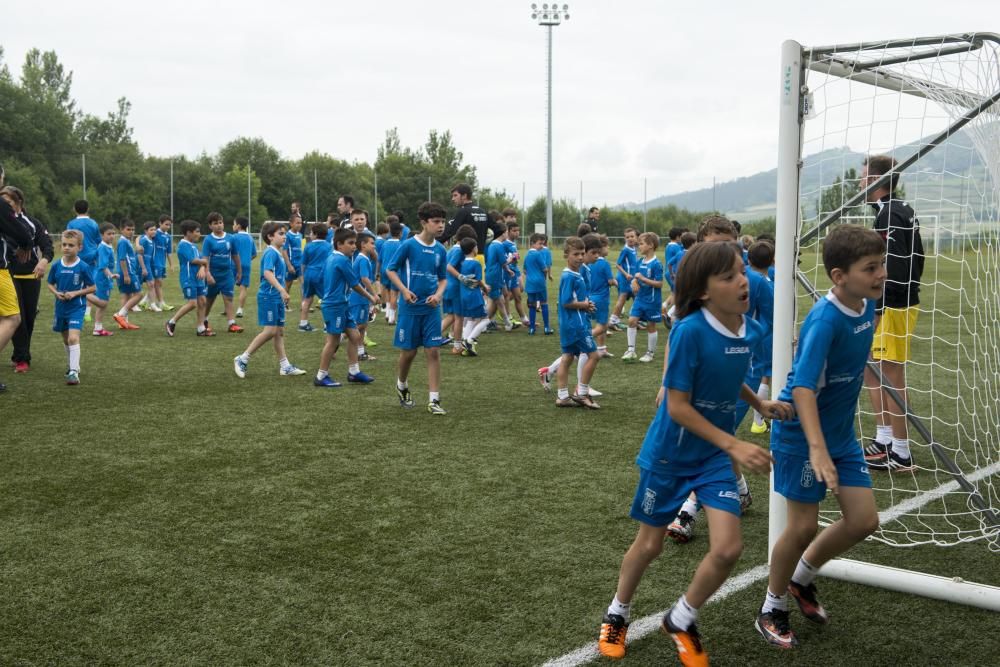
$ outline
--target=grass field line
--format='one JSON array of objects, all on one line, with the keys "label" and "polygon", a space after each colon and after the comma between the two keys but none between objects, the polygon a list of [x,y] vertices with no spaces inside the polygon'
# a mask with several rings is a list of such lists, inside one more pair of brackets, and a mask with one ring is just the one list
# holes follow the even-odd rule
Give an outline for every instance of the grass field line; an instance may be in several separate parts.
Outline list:
[{"label": "grass field line", "polygon": [[[894,505],[879,513],[881,523],[894,520],[948,494],[960,490],[956,481],[949,481],[933,489]],[[727,580],[708,601],[710,603],[720,601],[768,577],[768,565],[764,564],[753,568]],[[574,667],[588,663],[600,657],[595,641],[569,653],[544,663],[542,667]],[[633,622],[629,626],[627,643],[631,643],[642,639],[659,629],[662,617],[668,610],[662,610]],[[1000,461],[965,476],[970,483],[1000,472]]]}]

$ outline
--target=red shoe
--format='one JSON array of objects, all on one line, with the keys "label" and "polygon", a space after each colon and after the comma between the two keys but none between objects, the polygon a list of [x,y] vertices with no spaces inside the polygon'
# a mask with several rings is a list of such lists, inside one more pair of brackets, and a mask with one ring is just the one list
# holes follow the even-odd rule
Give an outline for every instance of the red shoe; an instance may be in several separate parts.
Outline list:
[{"label": "red shoe", "polygon": [[129,327],[129,323],[125,317],[117,314],[113,315],[114,320],[118,325],[119,329],[123,330],[127,330]]},{"label": "red shoe", "polygon": [[14,369],[14,373],[27,373],[30,367],[28,362],[21,361],[15,362]]},{"label": "red shoe", "polygon": [[126,320],[125,324],[126,324],[125,328],[128,330],[139,330],[141,327],[130,322]]},{"label": "red shoe", "polygon": [[110,330],[104,329],[99,330],[95,330],[93,333],[94,336],[103,337],[109,337],[115,335]]},{"label": "red shoe", "polygon": [[227,329],[229,333],[241,333],[245,330],[242,327],[234,323],[229,325]]}]

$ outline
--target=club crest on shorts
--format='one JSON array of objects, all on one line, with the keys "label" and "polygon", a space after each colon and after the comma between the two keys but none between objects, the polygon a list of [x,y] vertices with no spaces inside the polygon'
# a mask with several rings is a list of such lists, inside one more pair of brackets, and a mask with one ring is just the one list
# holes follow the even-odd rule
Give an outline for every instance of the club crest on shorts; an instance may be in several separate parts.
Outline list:
[{"label": "club crest on shorts", "polygon": [[810,461],[807,460],[802,467],[800,482],[800,486],[804,488],[811,488],[815,482],[815,475]]},{"label": "club crest on shorts", "polygon": [[642,509],[645,514],[652,515],[655,509],[656,491],[646,487],[642,504]]}]

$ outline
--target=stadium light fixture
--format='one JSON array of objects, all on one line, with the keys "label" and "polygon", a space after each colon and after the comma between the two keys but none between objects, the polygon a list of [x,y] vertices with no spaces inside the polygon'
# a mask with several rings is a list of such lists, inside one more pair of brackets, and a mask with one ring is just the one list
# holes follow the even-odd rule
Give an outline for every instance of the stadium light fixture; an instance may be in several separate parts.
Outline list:
[{"label": "stadium light fixture", "polygon": [[547,183],[546,206],[546,232],[550,239],[553,234],[553,199],[552,158],[553,152],[552,129],[552,28],[570,19],[568,4],[544,3],[540,6],[533,3],[531,7],[532,12],[531,17],[541,26],[546,27],[547,37]]}]

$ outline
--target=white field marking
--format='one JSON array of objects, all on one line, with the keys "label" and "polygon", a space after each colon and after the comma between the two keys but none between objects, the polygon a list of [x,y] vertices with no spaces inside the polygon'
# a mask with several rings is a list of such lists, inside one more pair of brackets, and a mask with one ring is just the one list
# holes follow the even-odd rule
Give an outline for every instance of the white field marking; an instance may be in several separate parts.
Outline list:
[{"label": "white field marking", "polygon": [[[880,513],[880,521],[885,522],[894,520],[948,494],[961,490],[956,481],[950,481],[934,489],[890,507]],[[753,568],[727,580],[707,602],[710,603],[722,600],[768,577],[769,567],[765,564]],[[596,641],[564,655],[546,662],[542,667],[576,667],[590,662],[600,657]],[[627,639],[627,645],[640,640],[659,629],[662,617],[668,610],[663,610],[630,623]],[[974,482],[1000,472],[1000,461],[966,476],[967,481]]]}]

